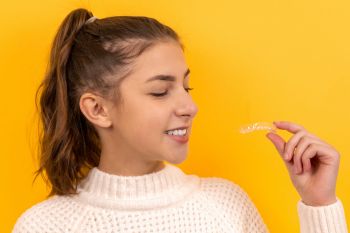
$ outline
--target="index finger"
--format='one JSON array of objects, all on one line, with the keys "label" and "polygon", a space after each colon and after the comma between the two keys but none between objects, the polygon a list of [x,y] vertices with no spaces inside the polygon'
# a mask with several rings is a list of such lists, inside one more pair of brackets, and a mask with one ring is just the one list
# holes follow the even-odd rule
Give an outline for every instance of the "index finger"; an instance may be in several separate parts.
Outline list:
[{"label": "index finger", "polygon": [[279,129],[286,130],[290,132],[295,134],[296,133],[302,130],[304,130],[306,129],[302,126],[295,123],[290,122],[286,121],[275,121],[273,122],[275,126]]}]

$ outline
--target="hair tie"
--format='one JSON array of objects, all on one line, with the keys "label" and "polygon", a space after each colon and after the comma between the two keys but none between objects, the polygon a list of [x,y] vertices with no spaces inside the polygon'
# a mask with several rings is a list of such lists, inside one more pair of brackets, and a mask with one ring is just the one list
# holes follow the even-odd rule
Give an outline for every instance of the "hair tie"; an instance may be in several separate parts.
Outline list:
[{"label": "hair tie", "polygon": [[87,24],[94,22],[97,18],[94,16],[91,17],[84,23]]}]

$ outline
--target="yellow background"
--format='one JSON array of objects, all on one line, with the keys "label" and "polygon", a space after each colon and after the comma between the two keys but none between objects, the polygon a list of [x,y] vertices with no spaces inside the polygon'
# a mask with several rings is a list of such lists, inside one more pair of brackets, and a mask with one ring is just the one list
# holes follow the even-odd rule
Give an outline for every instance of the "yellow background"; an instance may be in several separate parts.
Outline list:
[{"label": "yellow background", "polygon": [[[192,73],[190,84],[194,89],[192,95],[200,110],[194,122],[187,161],[179,165],[186,173],[194,173],[201,176],[214,176],[230,179],[245,189],[255,203],[271,232],[295,233],[299,231],[296,205],[299,198],[290,181],[284,165],[272,143],[266,137],[263,131],[242,135],[237,132],[240,125],[257,121],[288,120],[302,125],[307,129],[335,147],[342,155],[337,187],[337,194],[344,204],[348,222],[350,222],[350,145],[349,141],[350,97],[350,2],[346,0],[293,0],[199,1],[184,0],[170,1],[131,0],[82,1],[55,0],[45,1],[34,0],[30,1],[2,1],[0,12],[1,35],[0,39],[1,115],[1,153],[0,232],[9,232],[19,215],[26,209],[43,200],[48,191],[40,178],[32,187],[33,172],[36,167],[33,157],[36,140],[36,127],[34,111],[34,94],[43,76],[48,58],[49,47],[59,24],[70,11],[78,7],[87,7],[99,18],[115,15],[144,15],[153,17],[170,26],[179,33],[186,47],[185,55]],[[291,136],[290,132],[279,132],[287,141]]]}]

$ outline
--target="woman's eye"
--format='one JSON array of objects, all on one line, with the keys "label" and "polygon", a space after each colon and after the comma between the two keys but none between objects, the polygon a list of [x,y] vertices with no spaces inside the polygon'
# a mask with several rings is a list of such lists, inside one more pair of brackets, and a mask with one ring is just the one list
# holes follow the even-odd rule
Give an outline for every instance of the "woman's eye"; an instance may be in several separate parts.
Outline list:
[{"label": "woman's eye", "polygon": [[184,89],[188,92],[194,89],[192,88],[186,88]]},{"label": "woman's eye", "polygon": [[[151,93],[152,96],[161,97],[161,96],[165,96],[168,92],[169,91],[166,91],[162,93]],[[183,88],[187,91],[185,92],[188,92],[192,90],[194,89],[192,88]]]},{"label": "woman's eye", "polygon": [[158,97],[163,96],[167,94],[167,90],[166,92],[160,93],[152,93],[151,95]]}]

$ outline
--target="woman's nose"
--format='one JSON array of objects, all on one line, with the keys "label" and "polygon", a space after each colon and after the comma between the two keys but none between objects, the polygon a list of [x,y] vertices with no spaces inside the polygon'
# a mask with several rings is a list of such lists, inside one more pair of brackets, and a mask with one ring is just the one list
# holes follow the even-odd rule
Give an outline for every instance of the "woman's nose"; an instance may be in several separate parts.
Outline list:
[{"label": "woman's nose", "polygon": [[198,111],[198,107],[197,106],[190,95],[187,92],[187,96],[183,98],[181,98],[181,101],[179,101],[176,111],[176,114],[179,116],[187,116],[191,118],[195,117]]}]

